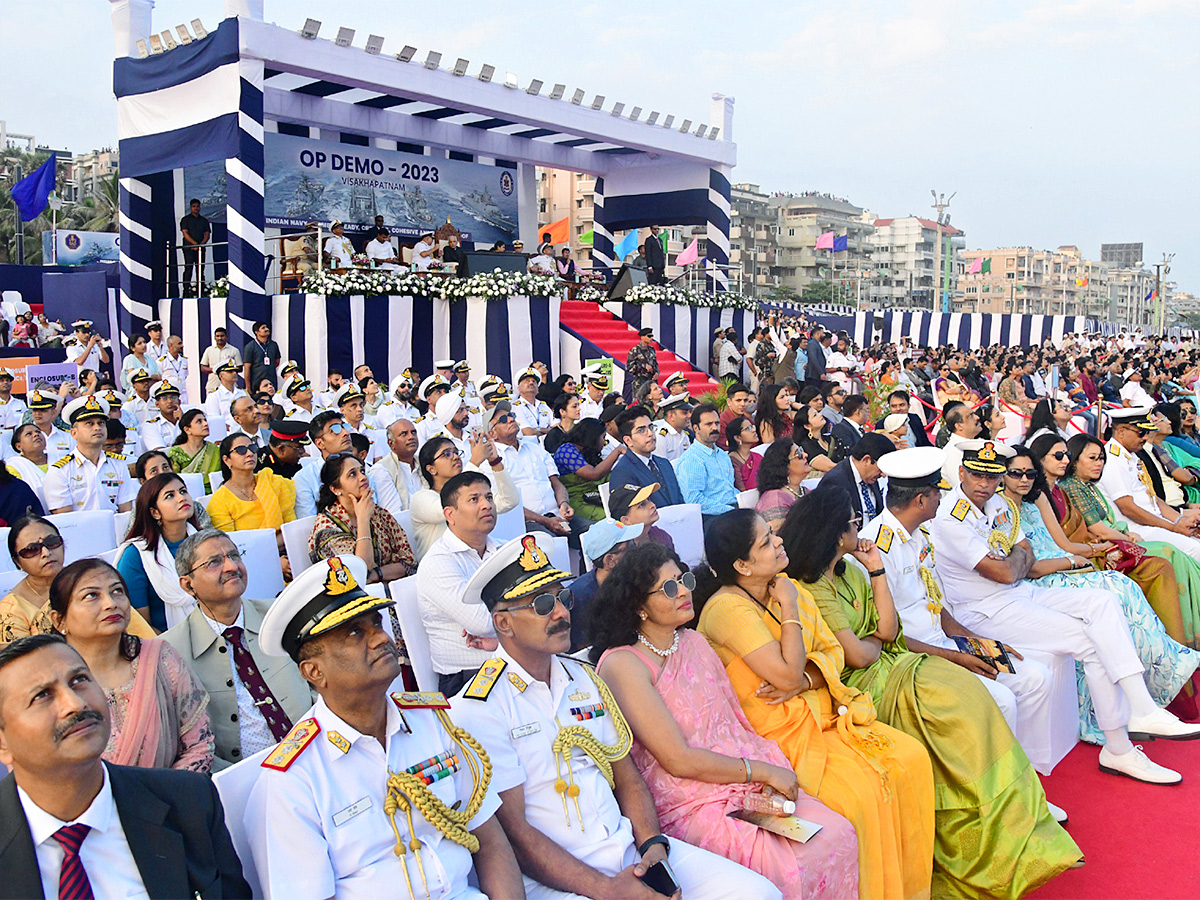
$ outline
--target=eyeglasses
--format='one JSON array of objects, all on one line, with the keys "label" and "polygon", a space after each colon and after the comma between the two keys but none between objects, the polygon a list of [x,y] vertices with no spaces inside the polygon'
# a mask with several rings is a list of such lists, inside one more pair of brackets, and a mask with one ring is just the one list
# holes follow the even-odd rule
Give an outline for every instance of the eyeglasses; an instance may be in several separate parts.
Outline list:
[{"label": "eyeglasses", "polygon": [[546,617],[552,613],[557,603],[561,603],[568,612],[573,607],[573,596],[570,589],[564,588],[559,591],[557,595],[549,593],[541,594],[535,597],[533,602],[503,610],[503,612],[513,612],[532,608],[537,616]]},{"label": "eyeglasses", "polygon": [[226,553],[215,556],[195,566],[189,570],[189,574],[201,568],[210,574],[214,574],[220,570],[226,560],[236,563],[240,562],[242,558],[240,551],[233,549]]},{"label": "eyeglasses", "polygon": [[442,459],[449,460],[456,457],[461,458],[462,454],[456,447],[449,447],[435,455],[434,460]]},{"label": "eyeglasses", "polygon": [[41,555],[43,549],[49,550],[53,550],[62,546],[64,542],[61,536],[52,534],[17,551],[19,556],[24,559],[33,559]]},{"label": "eyeglasses", "polygon": [[348,426],[342,422],[334,422],[327,426],[329,433],[333,435],[338,435],[348,430]]},{"label": "eyeglasses", "polygon": [[650,592],[650,594],[661,592],[670,600],[678,598],[680,586],[691,592],[696,588],[696,580],[694,575],[690,572],[685,572],[677,579],[667,579],[660,588]]},{"label": "eyeglasses", "polygon": [[1048,455],[1059,461],[1065,460],[1070,458],[1069,452],[1064,450],[1065,451],[1055,451],[1051,453],[1047,454]]},{"label": "eyeglasses", "polygon": [[1027,479],[1032,480],[1036,478],[1037,472],[1033,469],[1019,470],[1011,469],[1006,472],[1007,476],[1016,480],[1022,480]]},{"label": "eyeglasses", "polygon": [[506,424],[509,422],[514,420],[514,416],[507,413],[503,413],[492,419],[492,425],[501,424]]},{"label": "eyeglasses", "polygon": [[244,455],[255,452],[250,444],[244,444],[231,447],[229,452],[231,454]]}]

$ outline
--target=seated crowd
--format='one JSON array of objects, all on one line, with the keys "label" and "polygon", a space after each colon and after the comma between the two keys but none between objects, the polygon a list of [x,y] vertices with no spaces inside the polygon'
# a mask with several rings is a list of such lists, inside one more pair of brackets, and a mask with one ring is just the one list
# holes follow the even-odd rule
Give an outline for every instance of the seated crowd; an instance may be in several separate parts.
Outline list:
[{"label": "seated crowd", "polygon": [[[139,337],[117,384],[92,376],[82,392],[34,390],[2,420],[11,450],[0,468],[0,513],[18,579],[0,603],[0,803],[15,840],[3,852],[12,896],[251,896],[245,865],[266,897],[824,898],[1021,897],[1084,859],[1038,779],[1057,763],[1053,672],[1076,668],[1080,709],[1066,729],[1100,746],[1100,771],[1152,784],[1176,784],[1184,776],[1152,761],[1134,741],[1200,739],[1193,678],[1200,661],[1200,440],[1195,427],[1196,350],[1153,343],[1128,348],[1073,342],[1066,357],[875,345],[858,356],[847,340],[776,317],[755,332],[748,377],[694,403],[679,376],[640,381],[628,406],[599,367],[552,379],[541,364],[473,384],[468,363],[441,359],[427,378],[408,368],[385,384],[364,364],[318,393],[293,362],[268,372],[248,397],[239,365],[214,357],[206,404],[189,408]],[[112,512],[121,530],[112,560],[73,556],[56,513]],[[1071,388],[1099,365],[1130,365],[1150,404],[1122,384],[1108,408]],[[698,539],[660,511],[688,506],[704,558],[689,568],[675,548]],[[255,773],[241,804],[222,804],[225,770],[241,762]],[[279,566],[279,596],[247,596],[252,575]],[[713,352],[726,374],[743,351],[722,331]],[[239,550],[247,531],[263,531],[269,553]],[[524,521],[510,541],[495,536],[509,512]],[[418,643],[436,678],[436,692],[414,660]],[[0,369],[0,405],[20,403]],[[1049,383],[1037,372],[1043,360],[1062,369]]]}]

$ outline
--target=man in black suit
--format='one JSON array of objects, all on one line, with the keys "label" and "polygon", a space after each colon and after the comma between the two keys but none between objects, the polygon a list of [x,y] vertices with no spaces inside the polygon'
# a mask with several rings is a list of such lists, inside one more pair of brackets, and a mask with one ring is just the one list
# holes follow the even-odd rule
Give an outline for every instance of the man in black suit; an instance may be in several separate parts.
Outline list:
[{"label": "man in black suit", "polygon": [[820,388],[822,382],[826,380],[826,360],[829,354],[833,338],[833,334],[818,327],[814,331],[808,345],[808,357],[805,372],[805,379],[806,385]]},{"label": "man in black suit", "polygon": [[846,458],[864,434],[866,425],[869,420],[870,402],[864,395],[856,394],[845,398],[842,408],[843,419],[832,427],[830,434],[831,444],[831,459],[836,462]]},{"label": "man in black suit", "polygon": [[[889,394],[887,400],[890,414],[902,414],[908,416],[909,428],[906,437],[910,447],[934,446],[930,440],[920,417],[911,411],[911,398],[908,392],[898,389]],[[877,431],[882,429],[885,416],[876,423],[875,427]]]},{"label": "man in black suit", "polygon": [[645,241],[645,256],[648,273],[648,279],[651,284],[663,284],[667,281],[665,277],[666,255],[659,234],[660,230],[658,225],[652,225],[650,229],[652,236]]},{"label": "man in black suit", "polygon": [[0,786],[0,898],[113,898],[146,895],[152,898],[249,898],[251,893],[229,835],[217,791],[206,776],[184,771],[114,766],[101,761],[111,730],[105,694],[78,653],[57,635],[36,635],[15,641],[0,650],[0,761],[13,770]]},{"label": "man in black suit", "polygon": [[872,432],[863,436],[856,444],[848,457],[842,460],[822,477],[822,484],[836,484],[844,488],[850,495],[856,514],[866,523],[884,509],[884,494],[878,482],[881,475],[877,462],[883,456],[896,450],[894,443],[884,433]]}]

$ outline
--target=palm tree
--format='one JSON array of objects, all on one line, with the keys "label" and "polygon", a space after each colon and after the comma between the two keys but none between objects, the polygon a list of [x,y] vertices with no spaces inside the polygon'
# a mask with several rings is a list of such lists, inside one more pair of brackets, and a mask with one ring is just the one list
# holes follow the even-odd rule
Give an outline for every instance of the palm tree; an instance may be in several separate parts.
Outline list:
[{"label": "palm tree", "polygon": [[118,173],[114,172],[111,176],[100,181],[96,194],[85,202],[87,214],[79,230],[102,232],[117,232],[119,228],[119,180]]}]

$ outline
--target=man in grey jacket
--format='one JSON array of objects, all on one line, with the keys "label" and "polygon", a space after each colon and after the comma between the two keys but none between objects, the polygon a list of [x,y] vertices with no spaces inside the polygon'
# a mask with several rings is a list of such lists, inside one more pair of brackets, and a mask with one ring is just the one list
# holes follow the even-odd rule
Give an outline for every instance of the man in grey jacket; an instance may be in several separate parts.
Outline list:
[{"label": "man in grey jacket", "polygon": [[232,540],[222,532],[210,528],[188,536],[176,552],[175,560],[181,586],[199,602],[188,617],[162,636],[186,659],[210,696],[208,712],[215,738],[214,770],[222,769],[281,741],[295,722],[313,703],[312,691],[290,658],[266,656],[259,648],[259,630],[270,601],[242,599],[247,583],[246,567]]}]

